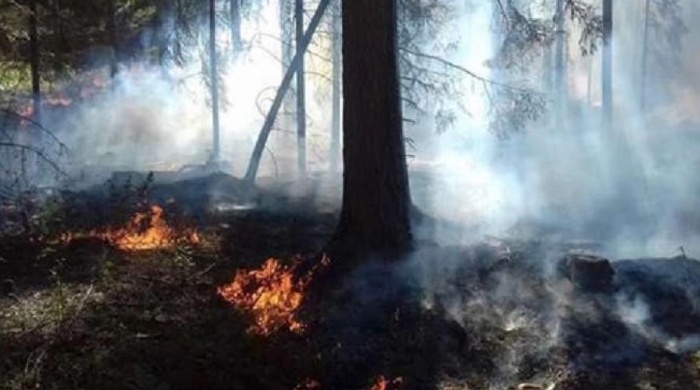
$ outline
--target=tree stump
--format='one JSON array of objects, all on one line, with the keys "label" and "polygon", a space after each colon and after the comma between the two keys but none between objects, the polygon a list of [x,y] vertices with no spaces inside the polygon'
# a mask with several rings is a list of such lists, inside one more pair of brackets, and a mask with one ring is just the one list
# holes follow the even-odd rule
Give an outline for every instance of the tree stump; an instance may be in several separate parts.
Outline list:
[{"label": "tree stump", "polygon": [[598,256],[577,254],[572,254],[564,257],[559,265],[559,269],[560,273],[571,281],[577,291],[593,293],[610,293],[613,289],[614,270],[609,260]]}]

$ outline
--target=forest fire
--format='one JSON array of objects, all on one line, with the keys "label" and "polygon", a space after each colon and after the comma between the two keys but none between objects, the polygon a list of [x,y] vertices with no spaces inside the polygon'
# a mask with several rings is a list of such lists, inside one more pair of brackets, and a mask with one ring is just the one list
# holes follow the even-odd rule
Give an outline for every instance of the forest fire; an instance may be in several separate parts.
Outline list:
[{"label": "forest fire", "polygon": [[303,301],[308,286],[317,270],[321,267],[325,267],[331,262],[325,255],[321,261],[302,277],[297,278],[296,273],[299,262],[287,267],[278,260],[271,258],[265,261],[261,268],[248,271],[238,271],[230,284],[218,288],[217,292],[221,297],[241,310],[252,314],[255,322],[248,329],[250,333],[264,336],[268,336],[277,331],[286,328],[295,333],[303,332],[305,325],[296,317],[296,313]]},{"label": "forest fire", "polygon": [[160,249],[170,247],[179,242],[187,242],[195,244],[199,242],[199,238],[196,232],[178,232],[169,226],[163,217],[163,209],[156,205],[152,205],[149,213],[136,213],[130,220],[125,227],[118,229],[108,231],[102,234],[102,237],[119,249],[127,251],[134,251]]},{"label": "forest fire", "polygon": [[[201,242],[197,231],[190,228],[179,230],[171,227],[163,217],[163,209],[157,205],[152,205],[148,212],[138,212],[133,215],[124,227],[92,231],[86,236],[99,238],[108,242],[118,249],[129,252],[162,249],[167,249],[179,243],[197,244]],[[68,234],[63,237],[62,241],[69,242],[82,235]]]}]

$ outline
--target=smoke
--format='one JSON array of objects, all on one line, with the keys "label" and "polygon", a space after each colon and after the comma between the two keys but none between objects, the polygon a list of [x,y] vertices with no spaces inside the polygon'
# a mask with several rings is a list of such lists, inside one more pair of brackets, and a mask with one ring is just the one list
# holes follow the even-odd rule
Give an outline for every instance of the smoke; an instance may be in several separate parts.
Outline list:
[{"label": "smoke", "polygon": [[[211,100],[204,72],[208,72],[205,41],[186,48],[188,61],[183,64],[143,62],[120,63],[118,75],[111,80],[106,67],[98,68],[76,83],[79,91],[91,90],[90,96],[74,100],[72,107],[48,125],[71,148],[73,165],[71,173],[75,176],[93,175],[90,181],[100,181],[113,170],[177,170],[187,166],[206,163],[211,157],[213,146]],[[283,68],[279,60],[281,48],[277,4],[271,2],[261,7],[258,17],[243,20],[241,37],[246,44],[246,51],[235,57],[231,55],[230,34],[226,23],[219,23],[217,46],[221,73],[220,116],[222,155],[225,171],[238,177],[244,175],[253,148],[277,87],[283,75]],[[312,45],[313,54],[307,55],[307,136],[309,172],[327,170],[330,139],[329,66],[323,53],[329,44],[325,36],[318,36]],[[259,176],[285,181],[295,177],[296,139],[293,117],[287,112],[280,112],[261,164]],[[165,23],[171,29],[174,23]],[[109,61],[97,61],[102,65]]]},{"label": "smoke", "polygon": [[[490,96],[481,88],[469,89],[470,78],[466,76],[465,112],[448,132],[419,145],[413,165],[418,170],[428,170],[433,178],[431,191],[413,191],[426,196],[416,200],[433,213],[470,226],[479,225],[479,234],[510,235],[516,230],[537,239],[555,230],[559,240],[587,239],[599,242],[605,247],[604,254],[611,257],[668,256],[679,254],[679,246],[690,256],[700,253],[698,215],[700,203],[694,173],[699,167],[700,125],[694,103],[700,99],[700,85],[696,65],[700,49],[692,37],[700,33],[692,22],[699,12],[693,1],[681,1],[681,19],[691,30],[680,37],[682,51],[675,50],[661,30],[649,33],[648,70],[646,77],[645,108],[641,108],[641,71],[644,1],[615,3],[613,51],[614,126],[609,130],[603,128],[600,107],[601,101],[600,50],[589,56],[582,55],[579,46],[581,26],[568,21],[566,81],[569,98],[563,108],[564,128],[555,128],[554,95],[548,95],[549,104],[543,116],[519,132],[514,130],[506,140],[500,140],[487,130],[493,112],[489,110]],[[516,85],[532,86],[548,94],[547,83],[542,83],[545,59],[540,57],[526,64],[526,71],[492,69],[483,64],[493,56],[501,36],[494,32],[499,11],[486,2],[466,5],[458,22],[460,47],[450,58],[481,76]],[[427,120],[409,130],[409,135],[422,134],[434,124]],[[540,6],[522,11],[550,19]],[[439,232],[432,238],[444,242]]]}]

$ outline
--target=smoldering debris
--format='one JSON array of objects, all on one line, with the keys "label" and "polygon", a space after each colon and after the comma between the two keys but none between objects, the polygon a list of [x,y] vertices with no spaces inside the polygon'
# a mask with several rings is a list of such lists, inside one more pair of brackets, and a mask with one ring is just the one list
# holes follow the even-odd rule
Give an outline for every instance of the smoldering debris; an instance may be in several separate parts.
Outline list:
[{"label": "smoldering debris", "polygon": [[[590,255],[563,254],[557,257],[546,247],[533,243],[528,247],[516,242],[518,250],[504,251],[501,246],[485,244],[468,247],[432,247],[418,250],[405,265],[383,270],[376,285],[361,283],[356,285],[355,294],[374,298],[362,301],[365,312],[384,311],[374,299],[397,306],[397,296],[410,297],[420,304],[423,310],[438,315],[460,327],[469,337],[453,339],[449,332],[442,335],[451,343],[467,343],[498,363],[488,373],[488,388],[508,388],[522,382],[544,383],[544,387],[561,382],[558,388],[580,388],[572,384],[588,380],[601,384],[622,383],[661,361],[679,364],[698,348],[700,316],[696,308],[698,293],[696,280],[700,275],[696,260],[677,258],[610,261]],[[458,361],[464,349],[458,348],[448,354]],[[401,294],[386,294],[390,291],[405,291]],[[374,272],[368,268],[359,276]],[[376,290],[380,284],[382,293]]]}]

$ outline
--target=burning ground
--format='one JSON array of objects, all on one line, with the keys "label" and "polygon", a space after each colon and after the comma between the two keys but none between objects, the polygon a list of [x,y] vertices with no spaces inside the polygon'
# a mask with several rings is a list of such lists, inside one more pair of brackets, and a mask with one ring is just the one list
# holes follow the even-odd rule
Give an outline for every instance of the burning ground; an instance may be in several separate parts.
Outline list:
[{"label": "burning ground", "polygon": [[[154,185],[139,194],[138,188],[118,201],[106,191],[63,194],[51,222],[47,215],[36,216],[34,234],[2,238],[1,247],[4,297],[0,300],[0,373],[3,388],[190,389],[518,389],[692,389],[700,383],[699,343],[700,270],[696,261],[684,258],[619,260],[609,264],[596,257],[571,256],[577,245],[495,239],[468,247],[425,245],[406,259],[391,262],[369,259],[349,272],[334,272],[334,259],[319,255],[335,224],[335,215],[312,212],[296,205],[314,201],[258,192],[259,203],[278,207],[200,213],[200,206],[186,197],[192,181],[178,184]],[[219,177],[197,178],[200,190],[203,183],[236,186],[235,180]],[[586,284],[585,274],[592,263],[592,279],[610,282]],[[110,204],[98,218],[91,205]],[[94,226],[97,220],[113,221],[104,226]],[[70,212],[70,220],[58,215]]]}]

